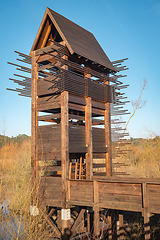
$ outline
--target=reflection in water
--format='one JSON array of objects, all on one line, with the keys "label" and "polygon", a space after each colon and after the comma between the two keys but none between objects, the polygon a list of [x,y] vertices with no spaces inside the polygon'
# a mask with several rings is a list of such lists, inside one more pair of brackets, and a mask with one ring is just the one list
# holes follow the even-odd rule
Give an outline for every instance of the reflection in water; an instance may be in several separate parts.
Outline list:
[{"label": "reflection in water", "polygon": [[[0,240],[10,240],[15,239],[18,237],[20,240],[23,235],[23,222],[19,219],[22,218],[8,209],[9,205],[9,203],[6,199],[1,203],[0,204],[0,223],[1,221],[0,230]],[[17,236],[19,235],[19,237]]]}]

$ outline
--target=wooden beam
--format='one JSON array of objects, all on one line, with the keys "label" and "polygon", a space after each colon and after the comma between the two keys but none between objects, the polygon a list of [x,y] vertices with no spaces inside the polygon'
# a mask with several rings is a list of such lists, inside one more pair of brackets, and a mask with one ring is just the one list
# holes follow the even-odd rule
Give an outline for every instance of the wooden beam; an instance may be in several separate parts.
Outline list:
[{"label": "wooden beam", "polygon": [[108,149],[108,150],[106,154],[106,176],[112,176],[112,152],[111,135],[111,122],[110,107],[110,103],[106,103],[105,106],[106,104],[105,115],[105,144]]},{"label": "wooden beam", "polygon": [[[51,217],[55,211],[55,208],[52,208],[49,213],[48,216],[50,219]],[[45,219],[41,227],[40,228],[41,231],[44,229],[47,222],[47,220]]]},{"label": "wooden beam", "polygon": [[53,222],[44,211],[40,210],[42,209],[40,207],[39,210],[45,219],[52,228],[56,233],[57,237],[61,238],[61,233],[54,223]]},{"label": "wooden beam", "polygon": [[62,208],[66,208],[66,203],[67,185],[67,180],[69,177],[69,125],[68,106],[68,92],[65,91],[61,93],[61,159],[62,177]]},{"label": "wooden beam", "polygon": [[86,155],[86,179],[92,179],[93,175],[93,154],[92,137],[92,102],[90,97],[89,96],[86,100],[85,113],[85,134],[86,142],[86,146],[88,149]]},{"label": "wooden beam", "polygon": [[91,228],[90,219],[90,213],[87,209],[87,231],[90,232],[91,232]]},{"label": "wooden beam", "polygon": [[117,239],[116,224],[116,215],[115,210],[109,209],[108,211],[108,215],[107,217],[110,228],[109,226],[108,230],[108,239],[112,240]]},{"label": "wooden beam", "polygon": [[48,26],[48,27],[45,35],[41,45],[41,48],[45,47],[47,41],[50,33],[51,31],[51,25]]},{"label": "wooden beam", "polygon": [[112,239],[114,239],[112,240],[117,239],[117,226],[116,222],[117,224],[116,219],[116,210],[111,210],[111,214],[112,226]]},{"label": "wooden beam", "polygon": [[39,42],[35,45],[37,45],[36,48],[39,49],[45,47],[46,42],[49,36],[50,30],[51,32],[51,28],[50,23],[48,18],[47,21],[46,21],[40,37],[39,40]]},{"label": "wooden beam", "polygon": [[111,240],[112,238],[112,223],[111,214],[111,210],[108,210],[108,214],[107,218],[110,228],[109,226],[108,233],[108,239]]},{"label": "wooden beam", "polygon": [[82,219],[83,221],[85,210],[86,209],[81,209],[81,210],[77,218],[71,228],[72,237],[73,235],[74,237],[74,235],[79,224]]},{"label": "wooden beam", "polygon": [[123,223],[123,211],[120,211],[119,209],[119,230],[118,228],[119,232],[119,240],[124,240],[124,236]]},{"label": "wooden beam", "polygon": [[32,205],[36,205],[37,203],[37,199],[35,199],[35,192],[38,181],[38,165],[36,149],[37,147],[37,128],[38,124],[37,117],[38,116],[37,109],[37,82],[38,76],[37,65],[36,61],[35,52],[32,52],[32,69],[31,74],[32,72],[31,87],[31,98],[32,96],[31,103],[31,186],[32,190],[31,203]]},{"label": "wooden beam", "polygon": [[[62,207],[61,211],[67,208],[66,202],[67,198],[67,179],[69,179],[69,123],[68,104],[68,92],[65,91],[61,93],[61,167],[62,175],[61,173],[62,183]],[[68,229],[70,224],[70,220],[62,219],[62,235],[66,236],[65,235],[66,229]]]}]

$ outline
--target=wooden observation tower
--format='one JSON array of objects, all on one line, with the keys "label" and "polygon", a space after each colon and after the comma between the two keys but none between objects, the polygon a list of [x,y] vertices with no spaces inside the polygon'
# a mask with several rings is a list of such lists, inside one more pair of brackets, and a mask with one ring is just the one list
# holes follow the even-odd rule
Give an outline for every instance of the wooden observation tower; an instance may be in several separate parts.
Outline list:
[{"label": "wooden observation tower", "polygon": [[[32,199],[32,205],[37,207],[52,228],[53,237],[67,237],[66,229],[69,229],[68,240],[79,236],[85,240],[87,236],[94,239],[111,239],[115,237],[115,210],[118,211],[120,228],[123,224],[123,217],[122,210],[137,211],[143,212],[145,224],[149,222],[149,212],[160,213],[160,204],[155,208],[154,201],[148,197],[148,192],[153,190],[155,186],[160,188],[155,181],[150,182],[143,179],[136,180],[117,177],[114,168],[111,143],[116,141],[116,137],[122,135],[118,131],[124,130],[119,127],[111,128],[111,124],[119,126],[118,116],[128,113],[123,108],[125,98],[121,90],[127,87],[118,79],[125,77],[119,73],[127,68],[121,65],[126,59],[111,62],[104,52],[92,33],[91,33],[62,16],[47,7],[29,56],[16,51],[22,59],[17,59],[25,64],[30,64],[31,68],[13,63],[21,72],[31,73],[31,77],[15,74],[21,80],[10,79],[24,87],[14,89],[22,96],[31,97],[32,105],[31,137],[32,147],[31,159],[32,175],[32,187],[38,191],[40,199],[34,198],[35,190]],[[46,206],[50,207],[49,214],[43,210]],[[148,240],[151,235],[147,232],[144,238]],[[50,218],[55,214],[57,220]],[[148,224],[145,231],[150,231]],[[122,139],[120,143],[124,144]]]}]

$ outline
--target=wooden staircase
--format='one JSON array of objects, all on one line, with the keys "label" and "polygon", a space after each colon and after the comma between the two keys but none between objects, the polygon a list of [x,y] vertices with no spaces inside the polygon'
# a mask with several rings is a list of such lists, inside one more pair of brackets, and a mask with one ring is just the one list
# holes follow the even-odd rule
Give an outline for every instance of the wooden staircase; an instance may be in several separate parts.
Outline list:
[{"label": "wooden staircase", "polygon": [[78,160],[77,158],[75,163],[71,162],[73,161],[70,162],[69,175],[69,179],[86,179],[86,167],[85,158],[84,160],[81,156]]}]

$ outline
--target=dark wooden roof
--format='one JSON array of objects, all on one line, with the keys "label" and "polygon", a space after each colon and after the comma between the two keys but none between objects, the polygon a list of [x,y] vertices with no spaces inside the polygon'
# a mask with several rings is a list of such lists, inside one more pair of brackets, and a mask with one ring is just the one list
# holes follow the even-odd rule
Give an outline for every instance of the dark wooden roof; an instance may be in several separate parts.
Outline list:
[{"label": "dark wooden roof", "polygon": [[34,42],[31,51],[36,49],[37,43],[42,33],[41,34],[45,22],[48,15],[51,20],[51,21],[58,32],[60,36],[65,43],[67,47],[71,54],[75,53],[78,55],[97,63],[105,67],[114,71],[116,71],[114,67],[105,53],[97,41],[93,34],[66,18],[52,10],[48,8],[47,8],[41,24]]}]

